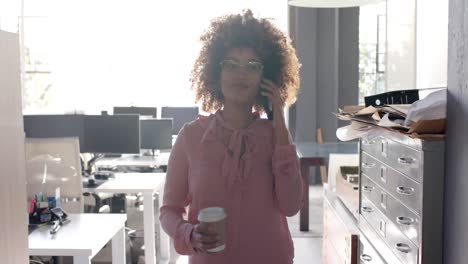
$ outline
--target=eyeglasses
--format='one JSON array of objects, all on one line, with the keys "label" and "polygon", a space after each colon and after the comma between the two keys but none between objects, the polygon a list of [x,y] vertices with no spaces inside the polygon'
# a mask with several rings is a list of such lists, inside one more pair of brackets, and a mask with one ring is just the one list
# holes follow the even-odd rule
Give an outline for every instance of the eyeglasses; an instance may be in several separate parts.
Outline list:
[{"label": "eyeglasses", "polygon": [[263,70],[264,66],[261,62],[251,61],[250,61],[246,64],[240,64],[233,60],[225,60],[220,63],[222,70],[223,70],[227,72],[232,72],[240,70],[240,68],[244,68],[250,73],[261,73]]}]

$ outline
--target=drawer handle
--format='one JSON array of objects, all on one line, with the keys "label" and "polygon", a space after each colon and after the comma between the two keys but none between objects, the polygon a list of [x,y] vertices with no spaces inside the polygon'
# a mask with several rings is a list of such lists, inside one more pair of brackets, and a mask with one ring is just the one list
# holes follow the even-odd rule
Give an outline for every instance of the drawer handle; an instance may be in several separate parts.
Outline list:
[{"label": "drawer handle", "polygon": [[361,254],[360,256],[360,260],[363,261],[368,262],[372,261],[372,257],[369,255],[365,254]]},{"label": "drawer handle", "polygon": [[370,192],[374,190],[374,187],[370,186],[363,186],[363,191],[368,192]]},{"label": "drawer handle", "polygon": [[385,140],[382,140],[381,145],[381,154],[385,157],[387,156],[388,144],[389,143]]},{"label": "drawer handle", "polygon": [[381,166],[380,171],[380,178],[383,183],[386,183],[387,179],[387,168],[383,166]]},{"label": "drawer handle", "polygon": [[400,164],[407,165],[411,165],[415,160],[412,158],[405,157],[401,157],[399,158],[398,159],[398,163]]},{"label": "drawer handle", "polygon": [[398,224],[403,225],[411,225],[415,222],[414,219],[408,217],[400,216],[396,218],[396,220]]},{"label": "drawer handle", "polygon": [[362,211],[363,211],[367,213],[371,213],[375,210],[373,208],[365,206],[362,207]]},{"label": "drawer handle", "polygon": [[397,193],[404,195],[412,195],[414,191],[414,188],[406,187],[399,186],[398,188],[397,186]]},{"label": "drawer handle", "polygon": [[369,169],[375,167],[375,163],[371,163],[363,162],[362,165],[363,168]]},{"label": "drawer handle", "polygon": [[395,249],[397,249],[399,251],[407,254],[408,253],[411,251],[411,247],[410,249],[409,245],[402,243],[398,243],[395,245]]}]

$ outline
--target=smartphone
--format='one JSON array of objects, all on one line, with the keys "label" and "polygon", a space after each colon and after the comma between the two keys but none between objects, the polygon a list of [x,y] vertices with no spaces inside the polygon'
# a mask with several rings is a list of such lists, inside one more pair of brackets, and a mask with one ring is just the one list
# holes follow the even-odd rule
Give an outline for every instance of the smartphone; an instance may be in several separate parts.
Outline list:
[{"label": "smartphone", "polygon": [[267,97],[262,95],[261,94],[261,99],[262,105],[267,115],[268,119],[269,120],[273,120],[273,113],[271,105]]},{"label": "smartphone", "polygon": [[[273,115],[272,106],[268,99],[269,98],[260,94],[262,106],[263,106],[264,110],[267,115],[268,120],[273,120]],[[260,88],[259,91],[259,93],[263,91],[265,89]],[[263,77],[266,78],[268,77]]]}]

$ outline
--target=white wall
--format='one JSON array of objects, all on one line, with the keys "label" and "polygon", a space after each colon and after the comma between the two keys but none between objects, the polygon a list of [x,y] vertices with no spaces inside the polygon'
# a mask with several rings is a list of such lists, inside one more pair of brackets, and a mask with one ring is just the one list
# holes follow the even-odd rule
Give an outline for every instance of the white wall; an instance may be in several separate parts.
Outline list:
[{"label": "white wall", "polygon": [[386,78],[387,90],[399,90],[403,89],[447,87],[447,52],[448,8],[448,0],[387,0],[387,65]]},{"label": "white wall", "polygon": [[417,0],[416,35],[416,88],[447,87],[447,66],[448,24],[448,0]]},{"label": "white wall", "polygon": [[1,0],[0,3],[0,30],[16,33],[18,32],[18,17],[20,16],[21,12],[21,1],[19,0]]},{"label": "white wall", "polygon": [[387,38],[386,83],[387,90],[393,90],[412,89],[416,88],[416,52],[415,48],[416,0],[387,0]]},{"label": "white wall", "polygon": [[27,263],[28,259],[27,248],[27,213],[24,144],[24,139],[21,96],[19,39],[18,34],[0,31],[0,148],[0,197],[2,213],[0,219],[0,258],[1,263],[12,263],[16,264]]}]

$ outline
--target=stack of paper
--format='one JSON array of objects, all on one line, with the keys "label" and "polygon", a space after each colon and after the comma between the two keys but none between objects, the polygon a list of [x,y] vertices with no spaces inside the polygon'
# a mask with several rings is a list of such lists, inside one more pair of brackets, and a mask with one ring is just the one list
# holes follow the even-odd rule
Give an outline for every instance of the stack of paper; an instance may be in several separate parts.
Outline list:
[{"label": "stack of paper", "polygon": [[407,134],[413,137],[425,138],[436,137],[444,137],[446,116],[445,109],[446,95],[445,91],[441,91],[432,94],[424,99],[419,100],[412,104],[396,105],[386,105],[377,107],[371,106],[367,107],[361,106],[347,106],[333,114],[339,119],[352,122],[350,125],[338,129],[336,133],[337,137],[342,141],[346,141],[358,138],[376,129],[386,129],[401,133]]}]

